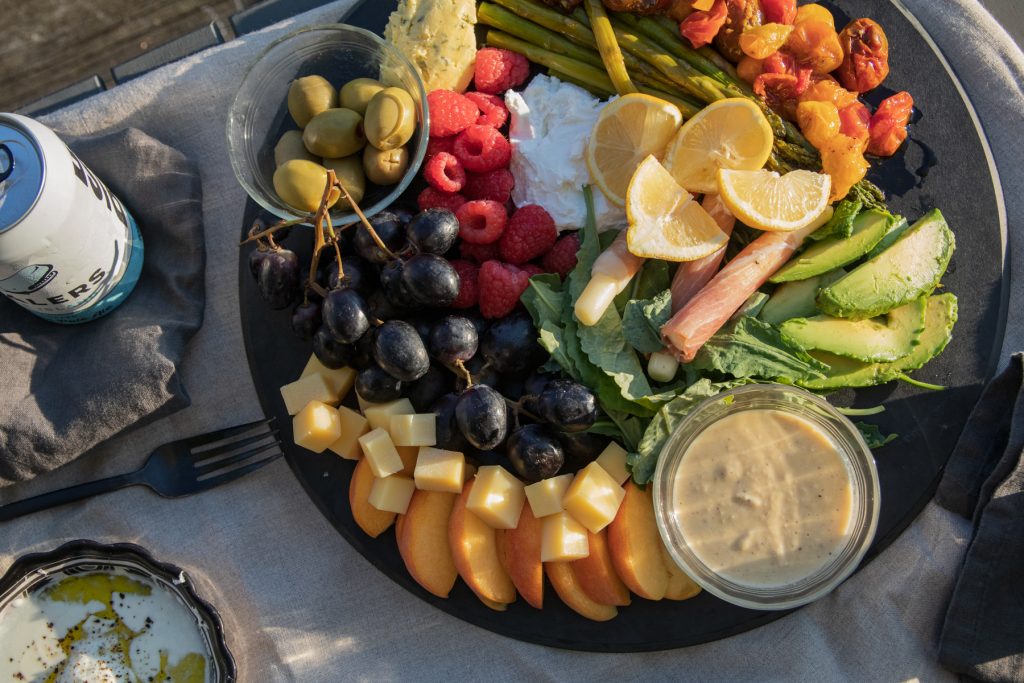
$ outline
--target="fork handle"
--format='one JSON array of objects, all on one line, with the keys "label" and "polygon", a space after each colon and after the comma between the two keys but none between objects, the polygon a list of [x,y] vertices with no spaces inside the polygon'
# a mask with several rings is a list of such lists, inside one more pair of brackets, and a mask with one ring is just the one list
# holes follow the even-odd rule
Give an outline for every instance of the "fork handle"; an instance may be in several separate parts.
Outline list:
[{"label": "fork handle", "polygon": [[136,472],[85,483],[58,490],[45,493],[29,498],[0,506],[0,522],[11,520],[21,516],[64,505],[140,483]]}]

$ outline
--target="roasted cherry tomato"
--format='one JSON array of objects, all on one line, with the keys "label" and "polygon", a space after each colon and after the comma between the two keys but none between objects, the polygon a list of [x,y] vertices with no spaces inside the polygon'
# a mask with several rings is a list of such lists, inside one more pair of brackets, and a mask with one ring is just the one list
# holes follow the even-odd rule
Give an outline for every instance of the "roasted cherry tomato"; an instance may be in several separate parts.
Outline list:
[{"label": "roasted cherry tomato", "polygon": [[864,18],[855,20],[845,27],[839,36],[840,42],[844,57],[836,72],[838,79],[848,89],[855,92],[866,92],[880,85],[889,73],[888,56],[889,51],[887,38],[881,27],[871,19]]},{"label": "roasted cherry tomato", "polygon": [[758,59],[764,59],[777,51],[786,41],[793,29],[792,25],[777,23],[770,23],[749,29],[740,36],[740,46],[745,55]]},{"label": "roasted cherry tomato", "polygon": [[869,126],[872,116],[870,110],[861,101],[855,101],[838,110],[841,123],[841,133],[856,140],[861,143],[863,149],[867,147],[869,135]]},{"label": "roasted cherry tomato", "polygon": [[834,18],[830,11],[821,5],[813,3],[799,6],[796,11],[796,17],[793,23],[799,23],[809,20],[816,20],[824,22],[835,28]]},{"label": "roasted cherry tomato", "polygon": [[811,19],[797,24],[787,40],[785,47],[786,51],[792,53],[801,65],[811,68],[814,74],[822,75],[833,71],[843,63],[844,55],[842,46],[834,28],[825,22]]},{"label": "roasted cherry tomato", "polygon": [[764,60],[752,58],[748,56],[744,56],[736,66],[737,76],[748,84],[753,84],[755,80],[763,71],[763,64]]},{"label": "roasted cherry tomato", "polygon": [[884,100],[871,118],[869,129],[868,153],[880,156],[891,156],[896,152],[907,136],[907,127],[913,108],[913,99],[909,93],[901,92]]},{"label": "roasted cherry tomato", "polygon": [[805,137],[817,149],[823,148],[826,142],[840,132],[841,122],[838,109],[832,102],[805,101],[799,103],[796,111],[798,124]]},{"label": "roasted cherry tomato", "polygon": [[829,76],[816,76],[811,78],[811,82],[807,88],[801,95],[801,101],[818,101],[831,102],[840,109],[856,101],[856,95],[843,88],[836,80]]},{"label": "roasted cherry tomato", "polygon": [[695,11],[685,18],[680,24],[680,34],[689,41],[694,49],[710,44],[725,23],[727,16],[726,0],[715,0],[714,4],[709,11]]},{"label": "roasted cherry tomato", "polygon": [[796,109],[799,102],[799,93],[800,83],[797,76],[789,74],[763,73],[755,79],[753,87],[755,93],[765,101],[771,108],[782,116],[790,120],[796,120]]},{"label": "roasted cherry tomato", "polygon": [[736,63],[742,58],[743,53],[739,45],[739,39],[744,31],[763,24],[760,0],[726,0],[727,17],[723,26],[715,37],[714,43],[717,50],[731,62]]},{"label": "roasted cherry tomato", "polygon": [[796,0],[761,0],[761,9],[763,13],[765,22],[788,24],[792,24],[796,21],[797,11]]},{"label": "roasted cherry tomato", "polygon": [[865,177],[868,167],[868,163],[864,157],[860,142],[840,133],[825,141],[823,145],[819,150],[821,154],[823,170],[830,175],[832,183],[830,201],[836,201],[845,197],[853,186]]}]

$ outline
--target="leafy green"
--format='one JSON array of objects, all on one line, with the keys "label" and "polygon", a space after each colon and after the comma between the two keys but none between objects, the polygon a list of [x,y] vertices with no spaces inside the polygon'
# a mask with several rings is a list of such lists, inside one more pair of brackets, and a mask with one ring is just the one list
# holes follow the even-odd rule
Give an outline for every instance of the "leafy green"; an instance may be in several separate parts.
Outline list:
[{"label": "leafy green", "polygon": [[894,433],[883,435],[879,427],[875,424],[867,423],[858,421],[855,424],[869,448],[874,449],[879,448],[899,438],[898,434]]},{"label": "leafy green", "polygon": [[650,299],[670,288],[671,280],[668,262],[658,259],[647,259],[634,280],[631,287],[626,289],[630,292],[630,299]]},{"label": "leafy green", "polygon": [[623,397],[631,401],[636,401],[650,396],[653,392],[635,351],[627,342],[624,335],[622,322],[617,311],[610,307],[593,326],[581,326],[578,331],[581,347],[592,363],[610,377],[618,387]]},{"label": "leafy green", "polygon": [[660,333],[661,327],[671,318],[671,291],[667,289],[652,298],[630,300],[626,305],[622,320],[623,333],[626,340],[638,353],[654,353],[664,348]]},{"label": "leafy green", "polygon": [[678,396],[661,407],[647,427],[635,451],[631,452],[627,459],[634,481],[639,484],[646,484],[652,480],[659,456],[670,435],[691,410],[704,400],[734,387],[750,383],[750,380],[742,379],[723,382],[714,382],[706,378],[701,378],[685,390]]},{"label": "leafy green", "polygon": [[794,346],[774,327],[755,318],[743,317],[712,336],[699,351],[692,364],[697,370],[715,371],[738,378],[754,378],[792,383],[796,381],[824,377],[829,367]]},{"label": "leafy green", "polygon": [[521,300],[533,319],[538,335],[539,344],[551,355],[551,359],[570,377],[579,380],[580,376],[566,350],[565,343],[565,329],[561,322],[567,296],[557,275],[543,274],[531,277],[528,289],[521,295]]},{"label": "leafy green", "polygon": [[845,198],[836,207],[832,217],[827,223],[810,235],[807,239],[817,241],[829,237],[840,237],[845,239],[852,234],[854,220],[864,206],[864,202],[857,198]]}]

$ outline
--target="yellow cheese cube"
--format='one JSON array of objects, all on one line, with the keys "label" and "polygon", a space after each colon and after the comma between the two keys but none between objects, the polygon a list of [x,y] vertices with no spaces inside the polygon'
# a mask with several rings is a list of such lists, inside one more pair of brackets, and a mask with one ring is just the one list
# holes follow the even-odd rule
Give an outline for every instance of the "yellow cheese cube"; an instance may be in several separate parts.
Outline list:
[{"label": "yellow cheese cube", "polygon": [[354,368],[346,367],[331,369],[323,365],[315,355],[311,356],[300,376],[300,379],[312,374],[320,374],[327,382],[340,401],[346,397],[354,384],[357,372]]},{"label": "yellow cheese cube", "polygon": [[436,444],[436,414],[432,413],[425,414],[411,414],[391,415],[389,431],[396,446],[432,446]]},{"label": "yellow cheese cube", "polygon": [[578,472],[563,499],[563,508],[574,518],[593,533],[597,533],[613,520],[625,494],[624,490],[603,467],[594,461]]},{"label": "yellow cheese cube", "polygon": [[378,429],[389,430],[391,415],[414,414],[415,410],[408,398],[402,398],[395,401],[381,404],[373,404],[367,403],[363,408],[363,412],[369,422],[371,429]]},{"label": "yellow cheese cube", "polygon": [[377,428],[359,437],[358,442],[374,476],[381,478],[400,472],[403,468],[403,462],[387,432],[383,429]]},{"label": "yellow cheese cube", "polygon": [[595,461],[621,486],[630,476],[627,466],[627,451],[621,447],[617,442],[612,441],[608,445]]},{"label": "yellow cheese cube", "polygon": [[525,494],[531,507],[534,517],[540,518],[555,514],[563,511],[562,499],[573,479],[573,474],[565,474],[536,482],[525,487]]},{"label": "yellow cheese cube", "polygon": [[541,562],[573,560],[589,556],[589,545],[587,531],[582,525],[565,512],[548,516],[543,519],[542,531]]},{"label": "yellow cheese cube", "polygon": [[461,493],[465,479],[465,456],[461,453],[424,446],[419,449],[414,475],[416,487],[425,490]]},{"label": "yellow cheese cube", "polygon": [[511,529],[516,528],[525,499],[524,484],[498,464],[479,467],[474,484],[467,500],[466,507],[493,528]]},{"label": "yellow cheese cube", "polygon": [[338,412],[335,408],[320,401],[311,401],[293,417],[293,436],[295,444],[315,452],[323,452],[341,436],[341,420]]},{"label": "yellow cheese cube", "polygon": [[339,406],[338,410],[341,421],[341,436],[334,443],[330,445],[329,449],[343,458],[353,460],[359,460],[362,456],[362,451],[358,441],[359,437],[370,431],[367,421],[361,414],[344,406]]},{"label": "yellow cheese cube", "polygon": [[405,514],[415,489],[415,483],[409,478],[398,476],[389,476],[384,478],[375,478],[368,497],[368,502],[378,510],[400,514]]},{"label": "yellow cheese cube", "polygon": [[285,385],[279,389],[287,411],[289,415],[295,415],[311,401],[317,401],[329,404],[337,404],[338,396],[330,387],[322,375],[316,374],[311,374]]}]

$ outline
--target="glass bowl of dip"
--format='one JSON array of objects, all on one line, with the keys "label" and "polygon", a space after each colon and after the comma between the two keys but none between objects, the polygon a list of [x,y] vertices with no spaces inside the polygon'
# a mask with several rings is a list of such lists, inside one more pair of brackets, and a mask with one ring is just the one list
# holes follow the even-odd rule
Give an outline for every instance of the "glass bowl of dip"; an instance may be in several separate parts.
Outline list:
[{"label": "glass bowl of dip", "polygon": [[[358,205],[368,218],[392,205],[412,183],[424,159],[429,136],[429,117],[424,86],[417,70],[399,50],[374,33],[358,27],[342,24],[328,24],[303,28],[275,40],[260,54],[244,75],[229,110],[226,131],[229,159],[237,179],[249,196],[269,213],[286,220],[300,218],[304,215],[279,197],[272,184],[275,168],[274,147],[286,131],[298,129],[287,108],[288,89],[295,79],[311,75],[323,76],[336,88],[355,78],[370,78],[407,90],[416,107],[417,128],[407,146],[410,166],[395,185],[379,186],[367,181],[366,193]],[[335,227],[354,222],[359,219],[352,210],[340,209],[336,207],[329,212]]]},{"label": "glass bowl of dip", "polygon": [[[233,683],[236,679],[235,663],[226,645],[222,626],[217,612],[194,592],[190,577],[178,567],[157,561],[143,548],[129,544],[106,545],[79,539],[51,551],[27,555],[15,561],[0,582],[0,680],[110,681],[118,680],[169,680],[175,683]],[[69,652],[62,650],[62,639],[72,646]]]},{"label": "glass bowl of dip", "polygon": [[691,411],[671,434],[660,456],[652,486],[658,528],[672,558],[700,586],[717,597],[742,607],[764,610],[783,610],[809,603],[829,593],[858,568],[874,537],[879,514],[880,488],[874,458],[855,425],[825,400],[799,388],[773,384],[757,384],[737,388],[707,399]]}]

